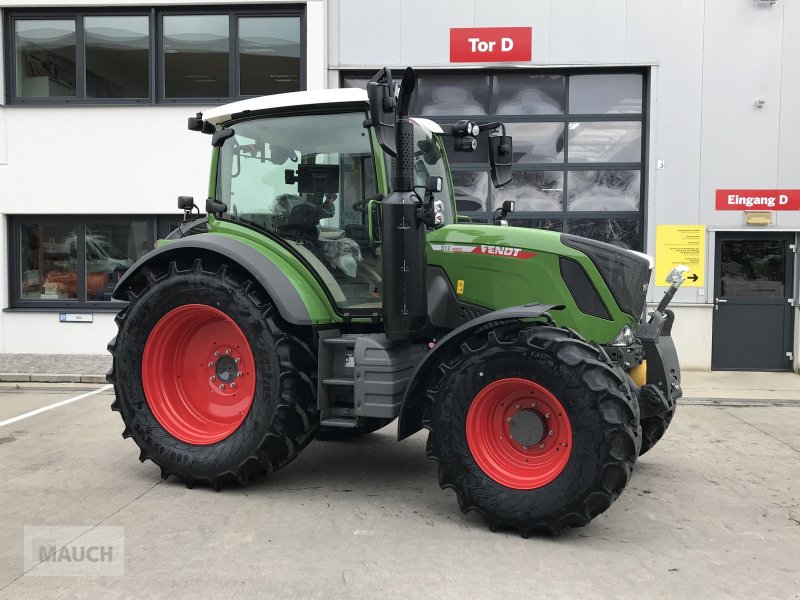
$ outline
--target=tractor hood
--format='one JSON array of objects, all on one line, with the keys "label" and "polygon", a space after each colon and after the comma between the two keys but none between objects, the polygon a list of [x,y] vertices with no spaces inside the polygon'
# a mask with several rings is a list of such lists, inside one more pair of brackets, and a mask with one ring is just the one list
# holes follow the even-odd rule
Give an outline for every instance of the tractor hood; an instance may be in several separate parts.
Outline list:
[{"label": "tractor hood", "polygon": [[579,330],[587,337],[603,343],[613,340],[624,324],[634,327],[643,314],[646,292],[651,270],[651,259],[646,255],[581,237],[542,230],[488,225],[454,224],[428,233],[428,264],[441,267],[445,271],[460,302],[493,310],[534,302],[567,306],[568,310],[559,314],[559,323]]}]

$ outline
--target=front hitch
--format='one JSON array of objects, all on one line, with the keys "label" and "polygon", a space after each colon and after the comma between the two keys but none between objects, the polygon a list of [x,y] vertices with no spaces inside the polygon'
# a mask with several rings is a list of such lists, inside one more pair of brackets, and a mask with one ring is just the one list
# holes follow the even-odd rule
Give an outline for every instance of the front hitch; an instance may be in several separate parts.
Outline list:
[{"label": "front hitch", "polygon": [[642,418],[672,411],[676,400],[682,396],[680,367],[677,354],[671,334],[675,314],[666,308],[685,279],[682,275],[690,270],[687,266],[680,265],[671,271],[666,280],[670,285],[657,307],[649,316],[649,320],[640,324],[635,335],[642,341],[647,367],[647,383],[639,390],[640,408]]}]

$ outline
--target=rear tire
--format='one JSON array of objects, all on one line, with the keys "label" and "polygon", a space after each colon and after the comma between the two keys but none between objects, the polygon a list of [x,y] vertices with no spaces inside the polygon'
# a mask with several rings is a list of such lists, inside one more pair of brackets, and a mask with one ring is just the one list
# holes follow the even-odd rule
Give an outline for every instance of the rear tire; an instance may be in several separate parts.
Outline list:
[{"label": "rear tire", "polygon": [[[430,404],[428,454],[438,462],[440,486],[455,489],[462,512],[479,511],[492,529],[502,526],[515,528],[524,536],[537,529],[556,536],[564,527],[582,526],[607,509],[626,486],[639,452],[640,438],[637,401],[631,395],[623,371],[611,364],[599,347],[587,343],[571,330],[515,323],[475,334],[445,357],[427,392]],[[513,421],[536,421],[531,412],[542,421],[541,439],[526,438],[525,445],[519,442]]]},{"label": "rear tire", "polygon": [[639,456],[644,454],[655,446],[658,441],[663,437],[673,418],[677,407],[677,402],[671,410],[663,414],[645,418],[641,420],[642,434],[642,442]]},{"label": "rear tire", "polygon": [[132,437],[141,450],[140,461],[149,459],[160,466],[163,479],[172,474],[184,480],[189,487],[201,482],[218,489],[224,483],[235,480],[243,483],[286,465],[310,442],[318,423],[314,385],[307,374],[313,372],[315,361],[307,345],[289,331],[261,288],[228,265],[198,259],[189,264],[170,263],[168,267],[149,274],[145,285],[138,293],[129,292],[129,305],[117,316],[118,334],[108,346],[114,361],[107,380],[114,384],[116,398],[111,407],[120,413],[125,426],[123,437]]}]

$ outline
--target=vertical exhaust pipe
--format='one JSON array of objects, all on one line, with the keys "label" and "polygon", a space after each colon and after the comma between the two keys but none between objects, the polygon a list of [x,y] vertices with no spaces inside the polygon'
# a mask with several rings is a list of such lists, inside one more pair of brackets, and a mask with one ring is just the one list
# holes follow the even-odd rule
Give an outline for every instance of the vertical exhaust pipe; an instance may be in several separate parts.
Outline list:
[{"label": "vertical exhaust pipe", "polygon": [[425,229],[420,199],[413,190],[414,180],[414,150],[413,127],[408,118],[409,106],[416,83],[414,70],[408,67],[403,74],[396,106],[395,135],[396,157],[392,178],[392,192],[382,203],[383,314],[385,333],[389,339],[400,340],[421,339],[427,335],[429,329],[427,297]]}]

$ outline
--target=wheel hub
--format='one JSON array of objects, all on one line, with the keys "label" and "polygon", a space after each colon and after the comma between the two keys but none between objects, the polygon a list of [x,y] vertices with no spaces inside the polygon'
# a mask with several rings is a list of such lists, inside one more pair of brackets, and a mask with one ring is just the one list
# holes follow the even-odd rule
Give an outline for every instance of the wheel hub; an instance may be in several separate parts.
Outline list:
[{"label": "wheel hub", "polygon": [[[238,357],[234,357],[232,353],[223,355],[214,363],[212,367],[217,378],[222,384],[230,384],[237,378],[238,364],[241,359]],[[226,352],[232,352],[229,348]]]},{"label": "wheel hub", "polygon": [[546,432],[545,424],[541,416],[535,410],[529,409],[518,411],[509,421],[509,431],[511,438],[520,444],[526,449],[531,446],[540,443]]}]

